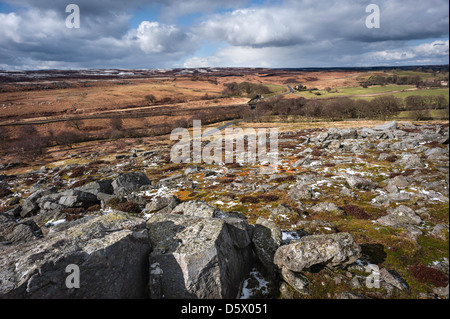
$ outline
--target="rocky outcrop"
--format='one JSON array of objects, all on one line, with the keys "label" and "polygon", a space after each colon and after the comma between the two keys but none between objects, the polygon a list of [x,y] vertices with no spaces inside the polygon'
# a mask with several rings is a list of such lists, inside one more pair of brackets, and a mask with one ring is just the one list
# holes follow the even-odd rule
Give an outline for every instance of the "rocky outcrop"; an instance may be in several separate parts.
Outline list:
[{"label": "rocky outcrop", "polygon": [[311,209],[312,212],[317,213],[326,212],[337,216],[341,216],[345,215],[345,211],[339,207],[335,204],[330,202],[321,202],[321,203],[314,205]]},{"label": "rocky outcrop", "polygon": [[157,212],[162,213],[168,213],[172,211],[180,202],[178,198],[172,195],[168,195],[170,196],[160,197],[156,198],[145,206],[145,212],[148,213],[153,213]]},{"label": "rocky outcrop", "polygon": [[278,269],[274,262],[274,257],[277,250],[280,246],[282,241],[282,233],[280,229],[276,225],[276,224],[264,218],[259,217],[254,226],[253,234],[252,239],[253,245],[256,255],[266,270],[272,277],[276,276]]},{"label": "rocky outcrop", "polygon": [[21,223],[16,222],[13,217],[6,214],[0,214],[0,245],[21,243],[22,242],[29,242],[35,240],[41,236],[40,231],[37,225],[32,221]]},{"label": "rocky outcrop", "polygon": [[[142,219],[132,217],[124,213],[113,213],[98,217],[87,218],[77,225],[48,238],[42,239],[38,244],[30,243],[3,249],[0,261],[0,298],[6,298],[117,298],[143,298],[147,296],[148,255],[150,250],[145,223]],[[65,281],[70,274],[65,271],[68,265],[75,265],[79,267],[79,278],[80,288],[68,288]]]},{"label": "rocky outcrop", "polygon": [[289,198],[290,198],[295,201],[307,200],[312,198],[314,195],[314,193],[311,187],[302,184],[292,187],[288,194]]},{"label": "rocky outcrop", "polygon": [[122,196],[130,193],[137,190],[142,186],[151,184],[151,182],[145,174],[141,172],[133,172],[131,173],[123,174],[114,180],[111,184],[113,188],[114,194]]},{"label": "rocky outcrop", "polygon": [[196,200],[197,201],[184,202],[174,208],[173,212],[177,214],[182,214],[188,216],[198,217],[205,218],[212,218],[219,217],[224,213],[221,210],[215,207],[208,204],[204,201]]},{"label": "rocky outcrop", "polygon": [[96,195],[89,193],[77,190],[69,190],[62,193],[58,203],[63,206],[72,208],[79,207],[87,208],[91,206],[96,205],[100,203]]},{"label": "rocky outcrop", "polygon": [[389,214],[378,219],[376,222],[383,225],[396,227],[404,224],[413,225],[419,225],[422,221],[419,215],[417,215],[411,208],[402,205],[394,210]]},{"label": "rocky outcrop", "polygon": [[351,188],[357,189],[368,190],[375,189],[379,187],[380,186],[376,183],[371,181],[351,174],[345,173],[340,174],[343,176]]},{"label": "rocky outcrop", "polygon": [[361,256],[361,248],[354,240],[352,236],[348,233],[339,233],[327,235],[316,235],[306,236],[291,244],[279,247],[276,253],[274,259],[275,264],[282,269],[284,267],[294,272],[300,272],[315,265],[325,265],[329,266],[346,265],[353,263]]},{"label": "rocky outcrop", "polygon": [[416,239],[424,233],[416,226],[421,225],[422,221],[420,216],[415,213],[412,209],[406,206],[401,205],[392,211],[391,213],[376,220],[376,223],[387,226],[404,230],[406,232],[406,236],[411,238]]},{"label": "rocky outcrop", "polygon": [[223,298],[236,298],[240,292],[240,287],[252,266],[252,253],[251,242],[247,232],[247,225],[243,219],[233,218],[206,218],[173,214],[158,214],[151,217],[148,223],[150,241],[153,248],[149,258],[150,272],[149,285],[151,298],[165,298],[169,299],[200,298],[216,299]]}]

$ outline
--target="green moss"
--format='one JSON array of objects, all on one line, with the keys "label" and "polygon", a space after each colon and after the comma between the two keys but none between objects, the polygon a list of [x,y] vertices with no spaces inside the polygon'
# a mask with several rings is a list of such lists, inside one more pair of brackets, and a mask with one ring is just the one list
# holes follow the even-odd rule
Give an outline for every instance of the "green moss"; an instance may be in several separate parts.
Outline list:
[{"label": "green moss", "polygon": [[426,236],[420,236],[418,240],[419,245],[423,248],[419,251],[417,263],[428,265],[434,261],[439,260],[443,258],[449,258],[449,240],[445,241],[438,239]]}]

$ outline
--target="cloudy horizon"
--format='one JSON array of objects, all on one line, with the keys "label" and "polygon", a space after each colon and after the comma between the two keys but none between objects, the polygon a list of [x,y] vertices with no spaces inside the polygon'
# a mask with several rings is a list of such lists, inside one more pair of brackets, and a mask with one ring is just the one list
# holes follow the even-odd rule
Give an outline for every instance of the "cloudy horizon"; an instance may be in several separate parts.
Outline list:
[{"label": "cloudy horizon", "polygon": [[[445,0],[418,1],[382,0],[378,1],[346,0],[342,1],[284,0],[229,0],[225,2],[216,0],[131,0],[125,1],[103,0],[71,0],[65,1],[43,0],[0,0],[0,69],[15,70],[110,68],[134,69],[216,67],[260,67],[283,68],[332,67],[355,67],[448,64],[449,54],[449,3]],[[77,4],[80,9],[80,29],[66,28],[66,6],[71,3]],[[366,8],[372,2],[380,7],[380,28],[367,28],[365,21],[368,15]]]}]

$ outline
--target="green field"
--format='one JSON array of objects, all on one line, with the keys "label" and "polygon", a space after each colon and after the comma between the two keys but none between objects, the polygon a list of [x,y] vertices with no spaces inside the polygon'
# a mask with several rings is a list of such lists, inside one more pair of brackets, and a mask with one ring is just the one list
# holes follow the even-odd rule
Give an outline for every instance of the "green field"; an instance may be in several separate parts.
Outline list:
[{"label": "green field", "polygon": [[429,72],[425,72],[409,70],[395,70],[391,72],[389,72],[396,75],[400,77],[405,76],[420,76],[423,82],[424,81],[428,79],[434,78],[435,79],[440,79],[444,80],[445,78],[446,73],[436,73],[434,74]]},{"label": "green field", "polygon": [[412,95],[427,96],[435,96],[444,95],[447,99],[448,102],[449,98],[449,89],[437,88],[439,89],[416,90],[418,91],[408,92],[403,92],[392,94],[396,97],[404,99],[408,96]]},{"label": "green field", "polygon": [[[302,92],[296,92],[296,94],[306,98],[329,98],[350,96],[359,95],[369,95],[374,94],[394,92],[411,89],[415,88],[415,86],[409,85],[387,85],[385,86],[372,86],[367,88],[359,87],[361,86],[355,87],[336,88],[337,92],[335,93],[329,93],[324,90],[313,91],[310,94],[308,91]],[[319,96],[314,94],[316,92],[322,93]]]},{"label": "green field", "polygon": [[358,99],[371,100],[380,94],[392,95],[398,98],[404,99],[408,96],[412,95],[427,96],[435,96],[444,95],[449,100],[449,88],[438,88],[428,89],[412,90],[416,86],[406,85],[388,85],[386,86],[374,86],[367,88],[358,87],[342,88],[337,88],[338,93],[328,93],[324,90],[312,91],[322,93],[319,96],[308,92],[296,92],[297,95],[310,99],[326,99],[342,97],[349,97],[353,99]]},{"label": "green field", "polygon": [[[444,119],[448,119],[448,114],[444,111],[446,110],[430,110],[428,115],[433,119],[436,120]],[[394,118],[398,120],[403,120],[414,119],[414,115],[413,112],[409,111],[402,111]]]},{"label": "green field", "polygon": [[267,84],[264,83],[263,85],[269,88],[273,93],[264,96],[270,97],[271,96],[279,95],[288,91],[287,87],[283,85]]}]

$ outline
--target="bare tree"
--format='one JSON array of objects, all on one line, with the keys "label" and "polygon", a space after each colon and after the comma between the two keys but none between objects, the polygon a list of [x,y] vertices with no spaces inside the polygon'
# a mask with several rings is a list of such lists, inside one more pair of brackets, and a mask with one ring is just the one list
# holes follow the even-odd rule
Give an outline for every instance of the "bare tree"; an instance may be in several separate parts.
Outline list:
[{"label": "bare tree", "polygon": [[82,127],[82,121],[77,119],[74,119],[67,122],[66,121],[66,126],[69,128],[71,128],[75,129],[79,131],[81,131]]},{"label": "bare tree", "polygon": [[21,158],[30,160],[34,161],[40,156],[44,154],[45,150],[45,146],[48,144],[48,139],[37,134],[27,136],[23,136],[19,139],[11,143],[9,147],[10,151],[15,154]]},{"label": "bare tree", "polygon": [[81,135],[75,132],[71,131],[63,131],[59,133],[54,137],[59,145],[65,145],[72,149],[74,144],[80,141],[81,137]]},{"label": "bare tree", "polygon": [[6,149],[7,145],[7,141],[8,142],[10,137],[9,134],[9,130],[5,127],[0,127],[0,150],[2,149]]},{"label": "bare tree", "polygon": [[111,117],[110,123],[112,130],[120,131],[123,130],[123,122],[121,118],[117,117],[113,117],[112,119]]},{"label": "bare tree", "polygon": [[148,94],[150,95],[146,95],[145,98],[145,102],[148,104],[152,104],[156,101],[156,97],[152,94]]},{"label": "bare tree", "polygon": [[360,119],[365,118],[370,118],[374,117],[374,113],[369,101],[361,99],[357,99],[354,104],[355,108],[355,112],[356,118]]},{"label": "bare tree", "polygon": [[399,113],[400,109],[400,103],[399,99],[394,97],[395,96],[381,96],[374,98],[370,103],[370,104],[378,118],[382,119],[384,121],[393,116],[394,116]]},{"label": "bare tree", "polygon": [[310,100],[303,106],[302,111],[303,115],[310,118],[311,122],[315,117],[320,117],[322,113],[322,108],[323,106],[321,101],[315,100]]}]

